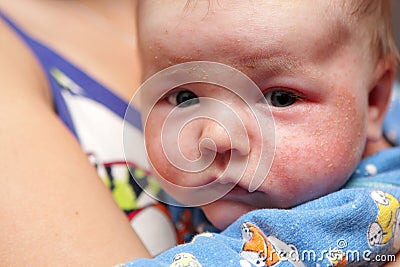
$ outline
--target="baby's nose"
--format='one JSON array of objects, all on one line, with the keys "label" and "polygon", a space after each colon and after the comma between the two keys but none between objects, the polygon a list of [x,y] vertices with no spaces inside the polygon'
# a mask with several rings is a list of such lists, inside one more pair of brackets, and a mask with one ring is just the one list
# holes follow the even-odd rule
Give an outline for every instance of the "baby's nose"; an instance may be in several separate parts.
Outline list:
[{"label": "baby's nose", "polygon": [[201,153],[208,152],[213,152],[219,154],[225,154],[236,153],[241,156],[245,156],[249,154],[250,150],[250,147],[248,135],[246,129],[244,125],[232,125],[228,128],[224,126],[224,121],[215,121],[211,119],[207,119],[204,123],[199,140],[199,149]]}]

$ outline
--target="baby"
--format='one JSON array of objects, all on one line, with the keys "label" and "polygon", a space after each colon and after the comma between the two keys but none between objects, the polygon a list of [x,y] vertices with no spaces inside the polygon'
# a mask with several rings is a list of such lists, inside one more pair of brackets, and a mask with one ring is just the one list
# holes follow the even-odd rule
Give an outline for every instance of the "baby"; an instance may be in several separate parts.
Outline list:
[{"label": "baby", "polygon": [[272,0],[209,1],[147,0],[139,3],[139,36],[145,79],[150,78],[140,90],[147,152],[154,171],[164,188],[181,203],[192,205],[200,205],[209,220],[220,229],[226,229],[220,234],[202,234],[189,243],[166,252],[153,260],[136,260],[127,266],[340,266],[352,264],[378,266],[393,260],[400,247],[400,148],[394,148],[383,138],[382,126],[395,74],[398,56],[391,33],[389,1],[361,0],[318,1]]}]

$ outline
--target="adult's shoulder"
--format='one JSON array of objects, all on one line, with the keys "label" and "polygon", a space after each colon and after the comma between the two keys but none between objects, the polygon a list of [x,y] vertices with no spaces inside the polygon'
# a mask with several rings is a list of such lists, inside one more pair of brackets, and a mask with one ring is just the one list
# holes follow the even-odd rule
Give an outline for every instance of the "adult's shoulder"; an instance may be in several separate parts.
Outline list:
[{"label": "adult's shoulder", "polygon": [[[0,20],[0,34],[1,38],[0,47],[0,98],[7,99],[8,97],[17,98],[22,97],[29,98],[33,101],[45,101],[51,108],[51,99],[46,78],[44,73],[37,59],[30,49],[17,33],[4,20]],[[4,12],[3,3],[4,1],[0,1],[0,10]],[[8,16],[10,14],[4,13]]]}]

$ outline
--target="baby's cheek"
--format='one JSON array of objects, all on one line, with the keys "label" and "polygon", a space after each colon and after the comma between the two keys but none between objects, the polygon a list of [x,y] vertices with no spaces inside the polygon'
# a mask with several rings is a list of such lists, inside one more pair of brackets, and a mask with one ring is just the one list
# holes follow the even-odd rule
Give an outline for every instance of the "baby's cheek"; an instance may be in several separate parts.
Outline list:
[{"label": "baby's cheek", "polygon": [[201,156],[198,149],[198,135],[196,132],[198,127],[191,127],[190,124],[186,126],[180,131],[178,135],[169,131],[164,131],[160,125],[162,125],[162,117],[157,117],[158,113],[150,114],[149,122],[146,126],[145,133],[146,141],[146,145],[149,161],[156,176],[161,182],[166,181],[175,185],[194,187],[199,179],[192,179],[194,175],[190,171],[193,167],[193,162],[192,161],[197,159]]},{"label": "baby's cheek", "polygon": [[270,180],[269,189],[269,194],[272,198],[280,201],[280,203],[273,203],[284,208],[290,207],[326,194],[335,190],[342,185],[347,176],[343,176],[342,168],[338,169],[334,167],[336,163],[332,163],[333,159],[326,151],[329,147],[318,148],[314,143],[302,142],[305,146],[301,148],[298,147],[286,150],[281,153],[279,158],[275,158],[276,162],[271,170],[273,175]]},{"label": "baby's cheek", "polygon": [[147,150],[148,148],[148,154],[152,169],[154,174],[157,179],[161,184],[166,189],[174,185],[187,186],[184,181],[186,181],[185,176],[180,169],[176,168],[161,150],[161,143],[154,142],[152,145],[148,145]]},{"label": "baby's cheek", "polygon": [[303,136],[308,144],[302,146],[304,153],[302,158],[309,158],[313,172],[318,173],[318,168],[322,170],[324,174],[336,179],[347,179],[360,159],[362,154],[365,142],[366,124],[364,113],[358,99],[348,93],[339,94],[331,106],[325,110],[320,112],[319,116],[315,116],[311,118],[308,124],[309,127],[303,128],[304,132]]},{"label": "baby's cheek", "polygon": [[[280,193],[280,198],[285,205],[297,204],[326,194],[335,191],[345,183],[350,175],[353,171],[360,158],[363,145],[363,136],[360,130],[348,130],[349,126],[345,127],[343,121],[328,119],[330,120],[315,122],[299,129],[286,132],[283,136],[279,136],[277,149],[273,167],[271,171],[276,180],[272,179],[269,184],[277,189],[270,193],[275,193],[277,198]],[[313,127],[316,125],[322,125],[319,127]]]},{"label": "baby's cheek", "polygon": [[311,139],[315,135],[315,140],[314,144],[310,144],[310,149],[314,150],[313,154],[310,150],[310,154],[325,172],[328,175],[342,175],[345,173],[351,172],[359,160],[362,152],[363,141],[362,140],[362,134],[359,128],[358,122],[354,119],[349,119],[345,117],[343,118],[333,118],[329,121],[323,124],[325,126],[317,129],[310,137]]},{"label": "baby's cheek", "polygon": [[146,122],[144,131],[145,135],[145,141],[147,156],[150,164],[156,177],[160,180],[164,179],[172,182],[171,177],[174,177],[175,168],[170,168],[172,167],[169,162],[164,153],[164,148],[162,144],[162,126],[164,118],[157,108],[156,108],[149,114],[149,118]]}]

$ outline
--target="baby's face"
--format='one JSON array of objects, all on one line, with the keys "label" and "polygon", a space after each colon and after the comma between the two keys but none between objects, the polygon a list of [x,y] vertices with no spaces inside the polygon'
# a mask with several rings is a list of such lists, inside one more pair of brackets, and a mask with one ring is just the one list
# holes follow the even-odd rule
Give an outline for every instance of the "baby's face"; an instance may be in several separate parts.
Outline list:
[{"label": "baby's face", "polygon": [[[364,149],[367,129],[368,91],[373,73],[373,65],[368,57],[368,42],[361,42],[361,37],[351,31],[339,9],[331,6],[336,1],[274,1],[270,0],[206,1],[193,1],[185,7],[186,1],[149,0],[141,2],[140,29],[141,47],[143,54],[145,79],[171,65],[189,61],[211,61],[223,63],[242,71],[257,84],[266,101],[255,106],[261,111],[269,108],[274,120],[275,138],[258,133],[252,116],[245,116],[249,112],[236,94],[231,91],[214,85],[202,84],[192,84],[175,88],[158,102],[151,112],[145,125],[146,145],[150,161],[160,177],[172,183],[185,186],[197,186],[209,183],[217,179],[227,166],[230,157],[235,154],[230,160],[248,161],[247,167],[235,189],[222,198],[203,207],[208,218],[218,227],[223,228],[247,211],[265,207],[287,208],[321,196],[338,189],[344,184],[360,159]],[[200,141],[208,138],[214,141],[216,156],[211,165],[203,172],[191,173],[174,167],[162,152],[161,128],[169,113],[180,103],[186,99],[193,99],[187,106],[178,109],[174,112],[187,112],[201,107],[202,101],[193,100],[199,97],[206,97],[223,101],[244,117],[244,124],[247,134],[234,136],[236,143],[231,145],[229,136],[216,121],[204,119],[193,120],[184,127],[176,140],[170,140],[178,145],[183,155],[192,160],[200,157]],[[248,189],[262,151],[261,144],[268,144],[272,139],[275,143],[274,158],[269,172],[255,192],[249,193]],[[225,177],[221,183],[234,183],[239,177]]]}]

